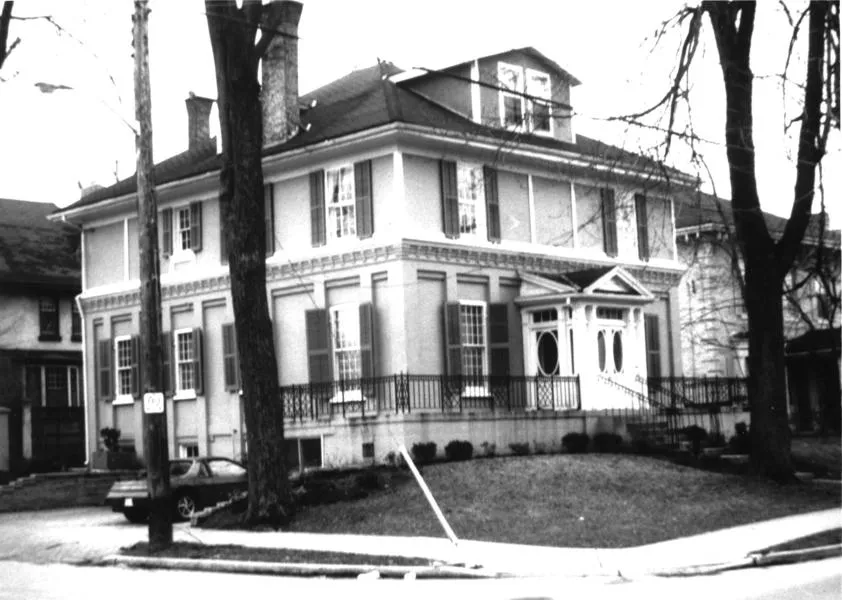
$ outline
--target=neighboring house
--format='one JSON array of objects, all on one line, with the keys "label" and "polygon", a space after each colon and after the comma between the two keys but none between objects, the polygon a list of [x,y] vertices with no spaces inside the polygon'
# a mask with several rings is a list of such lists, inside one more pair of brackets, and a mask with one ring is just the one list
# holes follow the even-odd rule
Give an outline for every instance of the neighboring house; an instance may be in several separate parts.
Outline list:
[{"label": "neighboring house", "polygon": [[[506,448],[511,441],[557,444],[566,430],[581,428],[586,411],[628,408],[640,399],[639,387],[647,374],[681,375],[676,285],[683,270],[675,255],[672,184],[692,188],[694,179],[629,153],[573,133],[569,90],[580,82],[534,48],[516,49],[433,72],[407,73],[386,62],[355,72],[299,98],[295,87],[275,88],[275,81],[297,82],[295,37],[275,39],[282,59],[264,59],[267,282],[293,464],[311,466],[384,458],[400,444],[431,438],[441,445],[460,436]],[[221,247],[216,144],[206,134],[211,101],[190,96],[189,150],[155,167],[160,221],[161,269],[171,455],[241,455],[243,416],[240,395],[226,251]],[[142,453],[142,408],[138,398],[139,325],[138,232],[133,178],[92,193],[54,215],[83,227],[83,304],[86,328],[86,396],[90,431],[112,424]],[[469,418],[451,411],[470,408],[475,414]]]},{"label": "neighboring house", "polygon": [[6,445],[5,461],[0,463],[0,471],[20,472],[29,468],[49,468],[81,465],[85,458],[84,433],[82,353],[82,324],[75,297],[81,290],[81,280],[78,229],[67,224],[52,222],[46,218],[58,208],[53,204],[0,199],[0,405],[8,421],[6,430],[0,429],[0,446]]},{"label": "neighboring house", "polygon": [[[695,201],[683,203],[676,217],[678,251],[682,262],[688,267],[680,286],[682,358],[685,373],[692,376],[747,376],[748,338],[748,322],[741,291],[744,268],[734,237],[732,203],[707,194],[699,194]],[[786,338],[791,423],[796,430],[811,430],[817,427],[839,427],[840,413],[839,373],[840,275],[840,231],[826,229],[820,217],[814,216],[805,234],[801,252],[784,283],[784,330]],[[767,226],[773,235],[782,235],[786,220],[766,213]]]}]

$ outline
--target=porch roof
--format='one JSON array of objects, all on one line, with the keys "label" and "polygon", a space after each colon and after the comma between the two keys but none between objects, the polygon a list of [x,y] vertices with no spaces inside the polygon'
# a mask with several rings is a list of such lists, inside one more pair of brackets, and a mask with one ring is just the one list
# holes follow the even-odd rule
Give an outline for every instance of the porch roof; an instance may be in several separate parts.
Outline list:
[{"label": "porch roof", "polygon": [[628,303],[639,304],[651,302],[654,298],[650,291],[626,270],[618,266],[613,267],[601,267],[555,274],[521,273],[521,293],[514,301],[519,304],[533,304],[539,301],[565,301],[569,299],[622,300]]}]

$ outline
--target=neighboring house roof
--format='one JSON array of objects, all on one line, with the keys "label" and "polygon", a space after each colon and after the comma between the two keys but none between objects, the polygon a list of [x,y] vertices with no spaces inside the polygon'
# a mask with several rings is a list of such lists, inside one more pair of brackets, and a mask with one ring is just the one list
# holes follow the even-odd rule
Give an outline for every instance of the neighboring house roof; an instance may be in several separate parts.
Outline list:
[{"label": "neighboring house roof", "polygon": [[68,223],[47,221],[47,216],[58,209],[55,204],[6,199],[0,199],[0,287],[34,286],[77,291],[81,289],[81,271],[79,253],[79,230]]},{"label": "neighboring house roof", "polygon": [[[527,145],[569,152],[589,158],[618,163],[628,167],[661,171],[662,167],[654,160],[584,136],[577,136],[575,144],[538,135],[517,133],[476,123],[390,80],[390,76],[403,71],[387,61],[370,67],[358,70],[300,97],[301,104],[310,107],[301,113],[302,126],[297,134],[288,141],[264,148],[264,156],[275,155],[395,122],[399,122],[469,136],[481,136],[499,140],[501,147]],[[220,157],[216,155],[216,141],[208,141],[205,146],[179,154],[155,166],[155,183],[159,185],[215,171],[220,168]],[[75,209],[136,192],[136,180],[134,175],[111,186],[93,191],[63,210]],[[668,169],[669,173],[680,174],[678,170]]]},{"label": "neighboring house roof", "polygon": [[839,327],[809,331],[799,336],[788,341],[785,346],[787,354],[795,354],[828,351],[832,351],[838,355],[842,346],[842,338],[839,336],[842,331]]},{"label": "neighboring house roof", "polygon": [[[707,227],[722,228],[726,225],[730,228],[734,227],[733,207],[731,202],[706,193],[699,193],[693,200],[685,203],[676,204],[676,230]],[[771,235],[776,236],[783,234],[788,219],[764,212],[764,218]],[[805,241],[817,241],[822,231],[823,223],[820,215],[813,214],[805,234]],[[842,231],[825,229],[823,233],[825,245],[830,244],[838,247],[842,238]]]}]

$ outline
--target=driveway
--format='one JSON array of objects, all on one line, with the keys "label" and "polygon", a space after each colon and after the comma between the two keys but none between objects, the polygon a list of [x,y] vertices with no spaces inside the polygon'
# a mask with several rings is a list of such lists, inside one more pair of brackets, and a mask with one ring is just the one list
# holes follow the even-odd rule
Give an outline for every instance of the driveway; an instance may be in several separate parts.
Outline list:
[{"label": "driveway", "polygon": [[[106,507],[85,507],[79,508],[10,513],[0,513],[0,560],[11,560],[36,563],[62,562],[67,563],[81,563],[93,561],[115,552],[120,548],[148,538],[147,526],[131,524],[119,513],[115,513]],[[189,522],[174,525],[175,531],[180,532],[189,530]]]}]

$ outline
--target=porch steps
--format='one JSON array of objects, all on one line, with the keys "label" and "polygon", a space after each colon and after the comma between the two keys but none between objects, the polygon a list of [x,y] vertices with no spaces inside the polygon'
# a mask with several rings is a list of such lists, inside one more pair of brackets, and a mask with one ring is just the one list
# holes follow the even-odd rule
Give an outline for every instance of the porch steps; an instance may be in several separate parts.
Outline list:
[{"label": "porch steps", "polygon": [[4,486],[0,486],[0,512],[39,510],[85,506],[94,506],[103,504],[106,495],[114,481],[137,477],[136,471],[102,472],[75,471],[71,472],[34,474],[15,480]]}]

